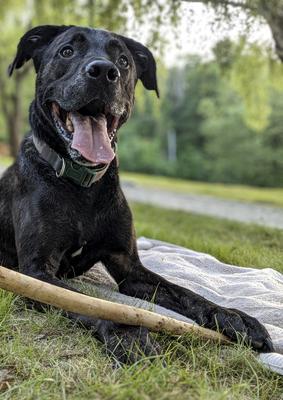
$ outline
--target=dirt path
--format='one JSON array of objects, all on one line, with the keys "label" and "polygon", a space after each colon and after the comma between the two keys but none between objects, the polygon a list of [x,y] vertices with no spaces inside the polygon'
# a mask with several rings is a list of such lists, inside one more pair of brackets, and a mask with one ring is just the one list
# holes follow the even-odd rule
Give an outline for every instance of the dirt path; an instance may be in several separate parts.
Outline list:
[{"label": "dirt path", "polygon": [[[269,206],[258,203],[250,203],[224,199],[204,195],[186,194],[178,193],[165,190],[144,187],[139,185],[124,181],[122,185],[125,194],[128,200],[138,202],[150,204],[165,208],[179,210],[226,219],[249,223],[253,223],[264,226],[275,228],[283,229],[283,208]],[[0,176],[4,169],[0,165]]]},{"label": "dirt path", "polygon": [[146,203],[165,208],[188,211],[194,213],[243,222],[248,223],[252,223],[264,226],[283,229],[283,208],[276,207],[265,205],[258,203],[251,203],[224,199],[203,195],[187,194],[183,194],[170,191],[144,187],[124,181],[122,184],[124,192],[128,200],[137,202]]}]

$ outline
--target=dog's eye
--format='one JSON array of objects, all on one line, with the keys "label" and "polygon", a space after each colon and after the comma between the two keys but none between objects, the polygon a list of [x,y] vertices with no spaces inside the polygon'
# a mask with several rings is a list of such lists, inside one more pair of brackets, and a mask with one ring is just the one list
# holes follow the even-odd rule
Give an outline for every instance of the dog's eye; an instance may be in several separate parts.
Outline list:
[{"label": "dog's eye", "polygon": [[70,46],[66,46],[60,50],[60,55],[65,58],[69,58],[73,55],[74,51],[72,47]]},{"label": "dog's eye", "polygon": [[125,55],[121,55],[118,60],[118,62],[119,66],[123,68],[127,68],[129,65],[128,59]]}]

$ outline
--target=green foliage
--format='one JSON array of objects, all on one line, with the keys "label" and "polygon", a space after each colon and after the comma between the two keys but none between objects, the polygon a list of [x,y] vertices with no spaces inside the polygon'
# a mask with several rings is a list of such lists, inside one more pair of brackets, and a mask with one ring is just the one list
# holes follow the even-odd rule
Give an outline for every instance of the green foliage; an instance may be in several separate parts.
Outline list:
[{"label": "green foliage", "polygon": [[[131,147],[126,147],[127,141],[124,136],[121,141],[121,165],[125,170],[146,172],[196,180],[201,180],[213,182],[240,183],[262,186],[283,186],[283,117],[282,113],[283,101],[283,77],[281,64],[274,60],[254,46],[248,47],[242,40],[237,45],[226,40],[218,44],[214,50],[214,60],[205,62],[196,57],[190,57],[183,67],[171,69],[163,79],[162,84],[164,88],[159,117],[144,107],[137,113],[135,113],[125,129],[132,134],[131,141],[136,144],[134,158]],[[166,161],[167,146],[166,132],[173,129],[176,133],[177,141],[177,159],[175,163]],[[151,124],[145,143],[141,138],[145,136],[146,125],[143,118],[150,116]],[[139,93],[137,103],[146,101],[151,104],[147,95]],[[159,145],[160,157],[152,157],[158,150]],[[150,159],[146,159],[146,155],[151,155]],[[130,161],[131,157],[137,162]]]},{"label": "green foliage", "polygon": [[262,131],[267,127],[271,110],[268,100],[269,96],[270,80],[270,73],[269,64],[259,48],[255,46],[249,48],[248,54],[242,54],[239,58],[238,56],[232,66],[231,73],[231,82],[233,87],[242,97],[245,105],[244,116],[249,127],[257,131]]}]

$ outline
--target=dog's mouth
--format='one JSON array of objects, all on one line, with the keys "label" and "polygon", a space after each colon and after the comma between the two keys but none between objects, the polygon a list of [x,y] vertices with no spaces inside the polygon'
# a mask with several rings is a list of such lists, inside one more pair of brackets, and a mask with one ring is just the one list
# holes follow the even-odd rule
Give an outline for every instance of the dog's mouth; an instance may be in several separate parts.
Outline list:
[{"label": "dog's mouth", "polygon": [[57,131],[69,145],[70,151],[77,152],[88,162],[93,165],[104,164],[108,164],[114,159],[115,155],[113,148],[113,143],[119,124],[121,116],[113,115],[108,107],[103,103],[89,104],[75,111],[66,111],[56,102],[51,102],[51,112]]}]

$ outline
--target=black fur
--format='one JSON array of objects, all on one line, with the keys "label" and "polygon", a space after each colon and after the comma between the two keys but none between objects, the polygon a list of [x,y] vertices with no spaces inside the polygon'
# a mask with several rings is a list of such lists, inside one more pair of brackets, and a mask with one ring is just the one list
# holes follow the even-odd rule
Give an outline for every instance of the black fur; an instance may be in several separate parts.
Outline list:
[{"label": "black fur", "polygon": [[[36,135],[64,157],[70,157],[64,142],[56,130],[48,106],[49,101],[55,101],[66,110],[76,110],[86,105],[101,101],[107,102],[109,107],[122,112],[120,125],[126,121],[133,107],[135,84],[139,78],[146,88],[158,92],[155,61],[150,51],[142,45],[130,39],[105,31],[86,28],[59,26],[42,26],[33,29],[25,34],[19,43],[17,54],[9,70],[10,74],[29,60],[33,60],[37,72],[36,95],[30,109],[31,132],[23,140],[17,160],[5,173],[0,182],[0,264],[55,285],[70,288],[61,278],[81,275],[97,262],[101,260],[119,285],[120,291],[125,294],[150,299],[155,298],[155,302],[195,320],[199,324],[212,329],[218,328],[235,341],[238,332],[245,337],[246,342],[259,351],[272,351],[272,345],[267,331],[257,320],[239,311],[220,307],[189,291],[171,283],[149,271],[142,265],[138,256],[131,212],[119,184],[117,163],[115,158],[103,178],[88,189],[80,187],[66,179],[56,177],[52,168],[39,155],[32,141],[32,135]],[[129,361],[124,351],[137,341],[146,354],[155,354],[156,350],[145,329],[123,326],[108,321],[96,320],[70,313],[66,314],[91,329],[121,361]],[[114,63],[121,52],[128,57],[130,66],[127,70],[120,69],[121,77],[113,86],[101,82],[91,82],[84,74],[84,66],[96,57],[104,57]],[[58,55],[60,48],[68,43],[72,44],[76,54],[67,61]],[[84,245],[81,255],[71,258],[72,253]],[[135,358],[133,352],[130,361]]]}]

